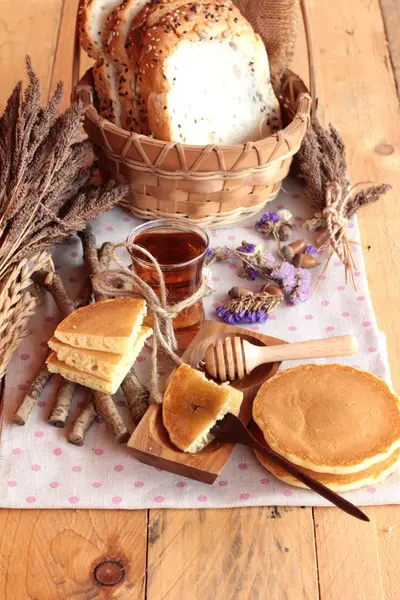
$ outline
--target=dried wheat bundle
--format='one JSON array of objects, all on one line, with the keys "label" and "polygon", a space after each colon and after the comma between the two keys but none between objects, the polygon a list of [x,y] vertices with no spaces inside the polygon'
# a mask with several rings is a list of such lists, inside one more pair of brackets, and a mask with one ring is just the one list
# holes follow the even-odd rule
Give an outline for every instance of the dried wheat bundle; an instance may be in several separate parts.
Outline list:
[{"label": "dried wheat bundle", "polygon": [[25,290],[31,283],[31,277],[34,272],[43,268],[49,261],[49,255],[45,252],[37,254],[29,259],[24,259],[15,267],[10,272],[2,283],[2,290],[0,294],[0,379],[3,377],[8,364],[20,341],[28,332],[26,328],[27,322],[29,318],[35,311],[37,300],[35,296]]},{"label": "dried wheat bundle", "polygon": [[112,182],[100,187],[91,186],[90,181],[94,166],[87,168],[92,156],[90,143],[83,139],[80,132],[84,108],[79,104],[74,104],[61,115],[57,113],[62,94],[62,84],[58,83],[53,97],[45,106],[41,106],[41,93],[39,81],[33,70],[31,62],[28,56],[26,62],[29,83],[23,93],[21,82],[17,83],[0,118],[0,290],[0,378],[4,375],[5,369],[20,340],[26,333],[27,320],[33,314],[36,304],[36,298],[24,290],[30,283],[30,277],[34,271],[41,269],[49,259],[47,253],[55,244],[63,241],[74,232],[82,230],[88,221],[111,208],[121,200],[127,192],[127,186],[117,186]]},{"label": "dried wheat bundle", "polygon": [[317,239],[317,244],[321,247],[331,246],[331,251],[328,263],[334,252],[343,264],[345,269],[346,283],[349,274],[355,287],[353,274],[355,267],[348,238],[346,232],[349,219],[362,207],[378,200],[380,196],[390,189],[390,185],[384,184],[371,186],[369,182],[361,183],[351,186],[349,180],[344,142],[335,127],[331,123],[326,130],[315,120],[311,128],[304,138],[302,145],[296,157],[298,164],[301,178],[304,182],[304,189],[306,194],[311,200],[316,213],[313,218],[306,221],[305,226],[312,231],[321,228],[327,230]]},{"label": "dried wheat bundle", "polygon": [[53,97],[43,108],[40,103],[41,93],[39,81],[33,70],[29,56],[25,61],[30,84],[23,93],[21,81],[15,86],[0,121],[0,278],[4,277],[9,268],[34,253],[52,248],[55,244],[64,240],[75,231],[83,229],[87,221],[112,208],[127,192],[127,186],[117,186],[113,183],[98,187],[89,186],[93,168],[86,167],[91,157],[91,143],[82,139],[80,132],[83,115],[82,104],[73,104],[61,115],[57,114],[62,94],[62,83],[58,84]]}]

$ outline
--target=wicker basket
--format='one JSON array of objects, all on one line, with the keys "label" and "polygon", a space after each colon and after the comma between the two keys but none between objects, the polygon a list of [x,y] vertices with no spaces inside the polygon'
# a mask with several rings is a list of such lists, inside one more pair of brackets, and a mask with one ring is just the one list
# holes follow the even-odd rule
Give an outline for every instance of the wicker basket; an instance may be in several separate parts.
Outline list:
[{"label": "wicker basket", "polygon": [[[224,225],[239,221],[255,214],[268,202],[274,199],[289,170],[293,156],[298,150],[309,125],[311,108],[313,103],[306,87],[299,77],[287,69],[283,76],[279,100],[281,105],[283,129],[263,140],[232,146],[197,146],[157,140],[121,129],[100,116],[94,106],[94,94],[92,72],[91,68],[73,89],[76,97],[82,100],[86,108],[84,126],[98,158],[101,171],[119,182],[130,182],[131,193],[122,206],[134,216],[141,219],[174,218],[185,218],[203,226]],[[73,82],[78,80],[79,66],[79,40],[76,34],[74,53]],[[302,5],[306,34],[309,33],[307,12]],[[310,66],[312,62],[310,39],[307,35]],[[313,88],[313,69],[310,68],[310,80]]]}]

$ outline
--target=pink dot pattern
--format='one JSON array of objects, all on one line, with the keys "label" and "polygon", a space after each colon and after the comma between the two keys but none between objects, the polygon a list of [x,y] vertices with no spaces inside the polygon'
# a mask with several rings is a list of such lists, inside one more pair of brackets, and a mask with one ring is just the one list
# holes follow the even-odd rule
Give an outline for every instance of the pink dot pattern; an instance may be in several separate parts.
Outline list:
[{"label": "pink dot pattern", "polygon": [[[307,491],[293,488],[278,481],[265,470],[248,450],[236,448],[222,475],[212,487],[137,463],[126,449],[114,445],[106,427],[97,421],[89,431],[83,449],[69,445],[62,432],[48,427],[45,423],[52,400],[51,382],[31,415],[23,436],[19,434],[19,428],[12,428],[12,437],[3,452],[3,461],[9,465],[0,488],[8,494],[11,501],[25,508],[40,508],[53,505],[78,509],[91,505],[95,508],[126,509],[148,506],[158,507],[190,505],[199,508],[223,505],[297,504],[313,502]],[[350,331],[358,336],[361,350],[357,357],[343,359],[344,364],[352,365],[352,360],[358,360],[360,369],[368,367],[380,377],[384,376],[380,347],[363,272],[356,271],[358,292],[345,283],[341,263],[334,257],[320,283],[319,289],[308,303],[292,307],[280,306],[269,318],[268,323],[244,325],[251,331],[257,331],[292,342],[331,335],[344,335]],[[16,376],[11,379],[10,392],[16,405],[28,389],[39,360],[48,349],[47,340],[58,320],[57,312],[47,304],[39,308],[39,317],[31,336],[23,340],[13,362]],[[215,308],[225,302],[227,290],[234,285],[242,285],[257,292],[262,284],[261,280],[250,282],[239,279],[236,274],[236,258],[230,257],[227,263],[214,263],[210,269],[213,280],[214,295],[204,299],[207,319],[215,318]],[[240,225],[226,229],[214,228],[209,233],[213,246],[235,247],[242,239],[261,244],[273,252],[273,239],[265,240],[254,228],[254,219],[244,228]],[[101,218],[96,225],[100,244],[107,239],[115,243],[126,238],[136,221],[118,210]],[[59,254],[62,276],[74,289],[81,278],[82,255],[78,245],[70,241]],[[372,503],[381,501],[381,484],[354,493]],[[298,201],[291,206],[293,194],[290,189],[285,197],[287,208],[293,212],[300,225],[303,214],[302,204]],[[137,363],[140,378],[145,378],[151,361],[150,352],[146,348]],[[313,280],[321,274],[326,258],[326,251],[318,253],[321,266],[310,272]],[[362,267],[361,246],[355,245],[355,259],[358,267]],[[117,408],[126,409],[126,403],[119,394],[115,399]],[[83,395],[78,394],[72,409],[77,412],[82,403]],[[352,221],[350,238],[357,240],[357,231]],[[273,204],[269,210],[284,209],[284,204]],[[169,365],[160,369],[167,377]],[[313,239],[313,234],[304,234],[304,238]],[[395,486],[400,478],[395,474]],[[121,410],[123,418],[127,411]]]}]

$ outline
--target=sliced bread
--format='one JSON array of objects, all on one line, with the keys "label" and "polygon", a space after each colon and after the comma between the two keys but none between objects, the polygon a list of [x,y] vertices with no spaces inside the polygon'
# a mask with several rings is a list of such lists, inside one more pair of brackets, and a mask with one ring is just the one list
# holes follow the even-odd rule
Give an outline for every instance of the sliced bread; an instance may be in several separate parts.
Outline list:
[{"label": "sliced bread", "polygon": [[110,13],[117,7],[122,4],[122,0],[85,0],[80,10],[79,24],[80,30],[80,38],[81,44],[88,54],[97,61],[93,71],[95,88],[98,96],[98,110],[101,116],[114,123],[118,126],[121,126],[121,109],[117,92],[117,70],[114,64],[108,60],[104,53],[103,37],[107,19]]},{"label": "sliced bread", "polygon": [[104,52],[107,59],[113,63],[117,73],[117,91],[121,113],[121,126],[126,129],[137,132],[140,132],[139,115],[139,109],[137,101],[136,88],[137,65],[131,65],[127,52],[127,45],[128,37],[135,19],[142,10],[149,2],[149,0],[125,0],[121,5],[116,7],[108,16],[103,32],[103,40]]},{"label": "sliced bread", "polygon": [[104,300],[81,308],[75,311],[60,323],[54,333],[55,337],[63,343],[80,348],[84,348],[123,354],[130,352],[142,326],[143,319],[146,314],[146,302],[142,299],[120,298],[109,300]]},{"label": "sliced bread", "polygon": [[85,0],[80,8],[79,22],[80,34],[80,41],[82,46],[89,56],[96,60],[98,60],[104,57],[102,38],[105,24],[108,16],[116,7],[122,4],[122,0]]},{"label": "sliced bread", "polygon": [[244,393],[226,384],[220,385],[206,379],[204,374],[183,363],[170,378],[164,396],[162,407],[164,425],[173,444],[183,451],[190,453],[196,453],[203,449],[213,438],[210,431],[216,422],[221,419],[229,412],[238,416]]},{"label": "sliced bread", "polygon": [[[149,127],[154,137],[168,141],[178,141],[191,144],[237,144],[264,138],[280,128],[280,110],[270,82],[267,52],[261,39],[230,1],[219,4],[190,3],[163,14],[158,19],[157,23],[145,28],[139,64],[138,86],[142,104],[146,108]],[[152,18],[156,19],[158,12],[154,11]],[[157,7],[161,15],[164,7]],[[148,16],[148,24],[153,23]]]}]

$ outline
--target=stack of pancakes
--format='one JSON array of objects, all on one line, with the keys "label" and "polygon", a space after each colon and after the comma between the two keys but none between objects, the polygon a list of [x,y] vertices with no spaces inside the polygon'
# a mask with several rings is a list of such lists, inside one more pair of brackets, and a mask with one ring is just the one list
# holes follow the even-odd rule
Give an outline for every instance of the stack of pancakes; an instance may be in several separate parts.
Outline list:
[{"label": "stack of pancakes", "polygon": [[[269,380],[260,388],[253,406],[253,418],[259,429],[258,433],[259,441],[264,441],[276,452],[334,491],[346,491],[374,484],[384,479],[398,467],[400,452],[400,401],[384,382],[368,372],[337,364],[322,365],[305,365],[284,371]],[[286,483],[300,487],[304,485],[274,465],[264,456],[256,452],[257,459],[274,475]]]},{"label": "stack of pancakes", "polygon": [[60,323],[48,345],[53,351],[46,362],[50,372],[59,373],[67,380],[81,384],[95,390],[109,394],[114,394],[134,363],[146,340],[153,333],[150,328],[142,325],[146,310],[146,303],[143,299],[119,298],[111,300],[106,300],[86,306],[75,311]]}]

